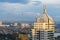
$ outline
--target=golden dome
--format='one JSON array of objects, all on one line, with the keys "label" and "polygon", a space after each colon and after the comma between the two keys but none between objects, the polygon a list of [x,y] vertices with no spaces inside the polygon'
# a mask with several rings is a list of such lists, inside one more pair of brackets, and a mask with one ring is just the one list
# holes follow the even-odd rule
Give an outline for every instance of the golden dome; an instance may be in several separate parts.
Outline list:
[{"label": "golden dome", "polygon": [[46,9],[46,5],[44,5],[44,9],[43,13],[39,18],[38,16],[37,22],[46,22],[50,21],[54,22],[54,20],[47,14]]}]

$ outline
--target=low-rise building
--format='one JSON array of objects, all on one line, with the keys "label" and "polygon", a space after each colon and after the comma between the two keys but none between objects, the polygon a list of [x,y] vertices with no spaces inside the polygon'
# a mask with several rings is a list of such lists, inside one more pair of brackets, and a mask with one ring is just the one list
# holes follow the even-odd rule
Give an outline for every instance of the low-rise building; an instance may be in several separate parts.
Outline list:
[{"label": "low-rise building", "polygon": [[21,28],[29,28],[31,26],[27,23],[21,23]]}]

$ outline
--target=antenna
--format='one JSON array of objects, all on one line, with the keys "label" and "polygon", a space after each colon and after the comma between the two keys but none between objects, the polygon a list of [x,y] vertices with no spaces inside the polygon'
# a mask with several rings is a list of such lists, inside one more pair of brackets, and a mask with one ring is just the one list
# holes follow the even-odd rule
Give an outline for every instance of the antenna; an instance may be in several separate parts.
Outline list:
[{"label": "antenna", "polygon": [[43,8],[44,6],[44,12],[46,12],[46,4],[44,4]]}]

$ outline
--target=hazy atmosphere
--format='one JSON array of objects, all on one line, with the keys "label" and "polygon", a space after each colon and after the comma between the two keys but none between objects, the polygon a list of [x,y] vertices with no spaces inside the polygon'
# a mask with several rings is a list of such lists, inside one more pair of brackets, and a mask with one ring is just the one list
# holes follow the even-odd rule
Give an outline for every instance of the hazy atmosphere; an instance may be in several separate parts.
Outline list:
[{"label": "hazy atmosphere", "polygon": [[[52,16],[55,21],[60,21],[60,0],[0,0],[0,19],[4,21],[12,21],[10,20],[14,21],[34,21],[36,18],[36,16],[42,14],[43,8],[43,4],[46,4],[47,8],[47,13],[51,16]],[[33,20],[31,20],[31,19],[32,19]]]}]

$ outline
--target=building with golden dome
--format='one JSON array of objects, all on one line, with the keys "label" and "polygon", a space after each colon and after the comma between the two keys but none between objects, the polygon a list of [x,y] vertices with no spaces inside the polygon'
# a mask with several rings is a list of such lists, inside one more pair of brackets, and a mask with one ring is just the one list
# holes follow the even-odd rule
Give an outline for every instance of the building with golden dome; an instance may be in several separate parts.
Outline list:
[{"label": "building with golden dome", "polygon": [[32,40],[53,40],[54,34],[54,23],[55,23],[53,19],[47,14],[46,9],[46,5],[44,5],[44,10],[42,14],[41,16],[40,14],[40,18],[39,16],[36,21],[34,23],[34,28],[32,30]]}]

